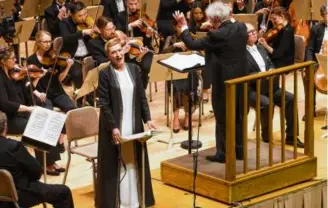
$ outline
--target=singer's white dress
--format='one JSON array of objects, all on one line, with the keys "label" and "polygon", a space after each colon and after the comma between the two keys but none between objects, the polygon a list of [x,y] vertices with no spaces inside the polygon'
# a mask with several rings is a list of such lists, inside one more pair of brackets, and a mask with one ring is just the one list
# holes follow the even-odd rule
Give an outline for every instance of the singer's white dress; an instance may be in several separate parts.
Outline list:
[{"label": "singer's white dress", "polygon": [[[121,144],[121,150],[122,158],[126,166],[126,171],[122,163],[121,162],[120,183],[120,197],[121,201],[120,204],[120,208],[138,208],[139,206],[138,192],[137,183],[137,173],[135,163],[135,156],[133,144],[132,142]],[[133,134],[133,96],[134,86],[131,79],[130,75],[126,67],[123,71],[119,71],[115,70],[120,87],[121,94],[123,106],[123,111],[122,124],[121,135],[124,136]]]}]

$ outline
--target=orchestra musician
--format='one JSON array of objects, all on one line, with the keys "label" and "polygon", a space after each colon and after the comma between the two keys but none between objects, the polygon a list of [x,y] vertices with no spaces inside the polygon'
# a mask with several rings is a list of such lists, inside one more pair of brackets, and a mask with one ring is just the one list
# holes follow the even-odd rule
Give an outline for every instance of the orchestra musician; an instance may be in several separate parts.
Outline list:
[{"label": "orchestra musician", "polygon": [[106,18],[112,19],[116,26],[117,20],[118,15],[122,13],[126,15],[126,5],[125,0],[101,0],[100,4],[104,6],[103,16],[108,17]]},{"label": "orchestra musician", "polygon": [[[79,1],[74,1],[76,2],[70,4],[70,16],[61,20],[60,25],[60,33],[63,38],[64,42],[61,52],[68,52],[75,61],[69,70],[67,79],[65,79],[65,84],[72,80],[75,88],[81,88],[83,83],[82,70],[82,61],[89,53],[86,46],[89,40],[94,37],[98,30],[93,23],[93,19],[89,16],[84,3]],[[92,96],[87,96],[87,100],[89,104],[93,103]],[[82,105],[82,98],[77,101],[78,107]]]},{"label": "orchestra musician", "polygon": [[171,14],[178,10],[186,15],[191,9],[192,6],[195,0],[160,0],[160,4],[158,13],[157,18],[157,22],[159,33],[163,35],[164,38],[175,33],[175,31],[172,22],[173,19]]},{"label": "orchestra musician", "polygon": [[233,14],[238,14],[247,13],[247,7],[246,9],[247,4],[247,1],[245,0],[235,0],[233,4]]},{"label": "orchestra musician", "polygon": [[141,192],[139,184],[145,183],[145,206],[149,207],[155,204],[152,187],[147,148],[145,151],[145,181],[139,181],[142,177],[141,163],[142,159],[142,148],[140,143],[136,141],[132,142],[122,143],[120,137],[139,133],[144,131],[144,127],[143,123],[146,123],[150,129],[154,129],[155,127],[151,120],[149,108],[139,73],[139,68],[137,65],[125,62],[124,51],[118,38],[113,38],[106,43],[105,49],[110,61],[110,66],[100,72],[99,77],[99,87],[98,85],[100,104],[100,108],[98,150],[98,167],[96,203],[97,208],[136,207],[140,207],[141,203]]},{"label": "orchestra musician", "polygon": [[[73,63],[73,59],[67,59],[65,67],[56,65],[54,68],[55,62],[55,57],[50,57],[49,53],[53,52],[51,48],[52,39],[50,33],[46,31],[41,30],[35,35],[36,45],[35,43],[34,53],[27,60],[28,65],[32,64],[45,71],[43,75],[39,78],[34,80],[33,83],[34,90],[33,93],[37,98],[37,105],[41,106],[48,109],[53,110],[53,107],[57,107],[61,110],[66,113],[70,110],[75,109],[75,105],[65,92],[62,87],[61,83],[67,75],[69,70]],[[61,172],[65,172],[65,169],[56,164],[56,160],[60,160],[60,153],[65,152],[64,143],[64,138],[65,130],[64,128],[60,136],[59,141],[57,147],[52,150],[48,153],[46,158],[47,162],[47,173],[50,175],[59,175]],[[43,165],[43,152],[35,150],[36,159]],[[51,71],[55,69],[57,71]]]},{"label": "orchestra musician", "polygon": [[59,27],[60,21],[67,17],[68,8],[68,2],[65,0],[54,0],[53,4],[45,10],[45,14],[44,15],[46,20],[47,26],[47,27],[53,38],[59,37],[60,35],[60,29]]},{"label": "orchestra musician", "polygon": [[[189,97],[190,90],[189,92],[189,85],[188,78],[184,79],[174,80],[172,81],[173,89],[173,132],[177,134],[180,130],[179,111],[181,107],[183,107],[185,112],[183,128],[184,130],[188,130],[189,128],[189,119],[188,113]],[[186,51],[188,50],[184,43],[180,40],[179,39],[175,33],[174,35],[166,37],[165,43],[163,47],[162,53],[173,53]],[[193,89],[197,89],[197,85],[198,83],[196,78],[194,81],[193,79]],[[169,81],[168,84],[168,91],[170,92],[171,85]]]},{"label": "orchestra musician", "polygon": [[[317,61],[315,54],[317,53],[321,53],[321,51],[323,48],[324,41],[328,41],[328,31],[327,27],[328,15],[328,5],[326,4],[325,4],[320,7],[320,13],[324,21],[323,22],[313,26],[311,29],[309,41],[306,50],[305,57],[305,61]],[[309,93],[308,92],[307,87],[307,77],[305,76],[303,80],[305,94]],[[316,90],[314,87],[314,116],[316,116],[315,110],[316,102]],[[303,119],[304,121],[306,117],[304,115]]]},{"label": "orchestra musician", "polygon": [[[117,36],[116,31],[116,27],[113,23],[112,20],[106,17],[102,16],[97,19],[96,24],[99,29],[100,33],[99,37],[94,39],[90,40],[88,44],[88,49],[95,60],[96,60],[97,64],[100,64],[108,61],[108,57],[105,52],[104,47],[106,42],[110,39]],[[148,74],[149,74],[152,62],[153,57],[153,53],[149,51],[147,47],[140,46],[140,55],[136,57],[131,55],[130,57],[128,53],[125,58],[128,63],[134,63],[138,65],[141,69],[141,73],[143,85],[146,90],[149,78]],[[129,43],[126,37],[123,38],[126,38],[125,44]]]},{"label": "orchestra musician", "polygon": [[[183,14],[179,12],[174,13],[174,17],[178,23],[179,30],[181,31],[181,38],[187,47],[192,50],[205,50],[205,53],[211,53],[211,57],[205,64],[212,67],[212,103],[216,121],[216,155],[206,156],[206,159],[210,161],[223,163],[225,162],[226,146],[226,125],[225,121],[226,117],[226,108],[225,81],[231,79],[244,76],[247,74],[245,69],[246,61],[246,45],[248,36],[245,24],[238,22],[231,18],[231,8],[227,5],[221,2],[215,2],[210,4],[206,11],[207,17],[215,29],[207,33],[206,37],[199,39],[193,40],[189,33],[186,20]],[[236,147],[236,157],[239,161],[243,159],[242,129],[242,111],[243,107],[242,96],[242,89],[237,86],[236,93]]]},{"label": "orchestra musician", "polygon": [[[262,1],[258,1],[255,6],[253,13],[257,15],[258,23],[258,28],[265,31],[268,29],[272,28],[272,23],[270,22],[268,22],[269,16],[269,15],[271,8],[273,0],[264,0]],[[267,24],[268,23],[268,26]]]},{"label": "orchestra musician", "polygon": [[264,36],[258,40],[261,45],[269,52],[271,59],[276,69],[277,68],[283,67],[287,66],[295,64],[294,63],[295,52],[294,31],[289,22],[289,15],[287,11],[282,7],[275,7],[271,12],[271,21],[273,25],[273,29],[268,31]]},{"label": "orchestra musician", "polygon": [[[256,43],[258,39],[258,35],[253,25],[247,23],[248,40],[246,48],[247,48],[247,69],[248,73],[253,74],[267,71],[274,70],[275,67],[271,60],[267,51],[261,44]],[[261,129],[262,140],[267,143],[269,142],[269,127],[268,118],[270,118],[269,113],[269,84],[268,80],[261,80],[261,95],[260,99],[261,117],[261,123],[262,131]],[[294,95],[286,90],[285,99],[285,103],[286,105],[285,112],[286,110],[285,117],[287,125],[286,128],[286,144],[293,145],[293,109]],[[281,107],[281,99],[282,91],[279,85],[279,77],[275,77],[273,81],[273,101],[274,105]],[[249,105],[255,108],[256,106],[256,82],[250,82],[249,99]],[[297,146],[304,149],[304,144],[297,138]],[[298,131],[298,123],[297,125],[297,133]]]},{"label": "orchestra musician", "polygon": [[[71,191],[68,186],[56,184],[46,184],[39,181],[41,176],[42,169],[39,162],[38,163],[27,150],[21,142],[7,138],[7,118],[6,114],[0,111],[0,159],[1,157],[0,165],[0,169],[6,169],[11,175],[13,177],[14,185],[17,191],[18,201],[19,207],[33,207],[44,202],[51,204],[55,208],[74,208],[74,204]],[[0,202],[0,208],[14,207],[12,202]]]}]

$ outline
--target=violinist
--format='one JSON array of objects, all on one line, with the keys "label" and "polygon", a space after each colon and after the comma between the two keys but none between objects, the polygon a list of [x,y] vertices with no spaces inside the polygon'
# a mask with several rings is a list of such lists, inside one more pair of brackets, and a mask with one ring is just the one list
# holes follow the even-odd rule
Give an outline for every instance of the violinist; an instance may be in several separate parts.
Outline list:
[{"label": "violinist", "polygon": [[233,4],[233,14],[241,14],[245,13],[243,14],[247,13],[247,9],[246,7],[247,5],[247,1],[245,0],[235,0]]},{"label": "violinist", "polygon": [[63,52],[67,52],[76,60],[72,66],[68,74],[70,79],[72,80],[76,88],[80,88],[83,84],[82,71],[82,61],[89,53],[87,49],[86,45],[91,38],[91,37],[97,30],[97,28],[93,27],[95,25],[88,25],[87,21],[89,17],[85,6],[83,2],[76,1],[76,2],[70,4],[70,16],[61,20],[60,25],[60,33],[63,38],[64,42],[63,47],[61,51]]},{"label": "violinist", "polygon": [[[318,53],[322,53],[322,52],[324,41],[328,41],[328,31],[327,27],[328,17],[328,6],[327,4],[323,4],[320,8],[320,13],[323,19],[323,22],[316,25],[311,28],[310,36],[307,48],[306,47],[305,57],[305,61],[317,61],[315,54]],[[314,116],[316,116],[315,109],[316,101],[315,103],[316,97],[316,90],[314,87]],[[306,94],[308,93],[306,82],[304,82],[304,89]],[[307,77],[304,77],[303,81],[307,80]],[[303,120],[305,120],[305,116],[304,115]]]},{"label": "violinist", "polygon": [[[258,1],[255,6],[253,13],[257,15],[258,24],[258,28],[262,30],[266,30],[271,28],[272,26],[271,22],[268,22],[269,14],[271,9],[272,3],[273,0],[264,0],[262,1]],[[268,25],[266,24],[269,23]]]},{"label": "violinist", "polygon": [[[36,42],[34,50],[34,54],[30,56],[27,60],[28,64],[33,64],[46,72],[40,78],[33,81],[33,93],[37,100],[36,104],[46,108],[52,110],[54,106],[59,107],[58,108],[66,113],[70,110],[74,109],[75,107],[72,101],[65,92],[62,87],[61,83],[67,75],[69,70],[73,63],[74,62],[70,59],[67,60],[67,66],[63,68],[57,66],[56,69],[59,72],[52,71],[54,63],[49,64],[49,59],[46,54],[51,50],[51,45],[52,41],[50,33],[46,31],[40,30],[35,37]],[[46,158],[47,166],[47,174],[57,176],[66,169],[60,167],[56,162],[56,161],[60,160],[60,152],[64,152],[64,137],[65,129],[60,136],[59,141],[57,146],[51,149]],[[35,150],[36,159],[43,165],[43,153],[37,150]]]},{"label": "violinist", "polygon": [[53,4],[45,10],[45,17],[47,25],[47,27],[53,38],[59,37],[60,36],[60,32],[59,25],[60,21],[67,17],[68,8],[68,1],[64,0],[54,0]]},{"label": "violinist", "polygon": [[[282,7],[277,7],[272,10],[271,15],[271,21],[274,27],[265,34],[266,35],[258,40],[261,45],[269,52],[271,59],[276,69],[277,68],[283,67],[287,66],[295,64],[294,63],[295,46],[294,41],[294,33],[293,29],[289,23],[289,15],[287,11]],[[263,37],[271,37],[271,38],[267,40]]]},{"label": "violinist", "polygon": [[28,121],[30,113],[35,108],[31,106],[32,104],[32,99],[29,86],[30,83],[25,79],[16,81],[10,77],[10,71],[14,69],[16,65],[16,60],[14,52],[11,47],[1,46],[0,49],[0,111],[4,112],[7,116],[8,120],[8,134],[22,134],[24,131]]}]

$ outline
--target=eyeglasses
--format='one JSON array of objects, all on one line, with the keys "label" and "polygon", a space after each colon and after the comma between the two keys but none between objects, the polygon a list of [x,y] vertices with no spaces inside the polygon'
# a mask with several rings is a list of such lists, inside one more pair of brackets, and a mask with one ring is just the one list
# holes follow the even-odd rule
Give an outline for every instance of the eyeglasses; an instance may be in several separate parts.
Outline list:
[{"label": "eyeglasses", "polygon": [[248,34],[255,34],[256,32],[256,30],[254,29],[249,31],[248,30]]}]

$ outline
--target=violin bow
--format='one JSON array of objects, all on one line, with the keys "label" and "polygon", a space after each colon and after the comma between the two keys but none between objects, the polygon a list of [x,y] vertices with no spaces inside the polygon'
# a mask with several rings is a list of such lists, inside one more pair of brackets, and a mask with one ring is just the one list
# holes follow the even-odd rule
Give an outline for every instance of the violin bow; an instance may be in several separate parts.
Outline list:
[{"label": "violin bow", "polygon": [[266,22],[266,30],[267,30],[270,19],[270,18],[274,4],[275,0],[272,0],[270,8],[270,12],[269,12],[267,21]]}]

